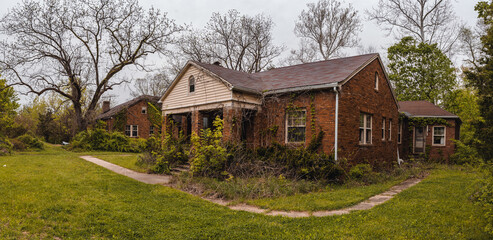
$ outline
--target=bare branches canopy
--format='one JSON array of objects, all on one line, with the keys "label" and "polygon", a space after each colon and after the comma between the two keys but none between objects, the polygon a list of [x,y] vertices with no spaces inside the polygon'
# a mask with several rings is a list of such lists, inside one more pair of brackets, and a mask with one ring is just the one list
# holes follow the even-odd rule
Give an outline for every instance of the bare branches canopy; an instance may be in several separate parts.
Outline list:
[{"label": "bare branches canopy", "polygon": [[41,2],[35,1],[25,1],[2,18],[0,31],[8,37],[0,45],[4,52],[0,59],[0,63],[5,75],[16,81],[16,85],[24,86],[29,93],[40,95],[46,92],[55,92],[72,102],[76,117],[76,124],[79,129],[84,129],[92,118],[100,97],[108,90],[125,82],[120,72],[128,66],[146,67],[144,60],[150,54],[166,52],[166,47],[175,41],[174,34],[182,29],[163,13],[154,9],[145,10],[139,5],[137,0],[82,0],[78,1],[62,0],[45,0]]},{"label": "bare branches canopy", "polygon": [[367,12],[370,18],[375,21],[390,33],[394,32],[398,34],[398,39],[407,36],[411,36],[421,42],[430,44],[437,43],[439,48],[445,53],[449,53],[454,46],[459,36],[460,23],[458,23],[452,6],[450,0],[380,0],[377,6],[370,11]]},{"label": "bare branches canopy", "polygon": [[308,9],[302,11],[297,22],[294,30],[296,35],[301,38],[300,49],[292,51],[292,60],[300,62],[308,62],[321,59],[326,60],[338,55],[343,48],[354,47],[359,43],[358,33],[361,29],[361,24],[356,10],[350,5],[346,7],[342,6],[337,0],[321,0],[317,3],[313,3],[307,4]]},{"label": "bare branches canopy", "polygon": [[274,59],[282,53],[284,47],[274,45],[272,36],[272,32],[274,24],[271,18],[264,15],[260,14],[254,16],[242,15],[236,10],[230,10],[226,14],[214,13],[204,29],[192,30],[182,36],[179,46],[179,50],[186,58],[202,62],[207,62],[211,63],[217,61],[221,62],[225,67],[236,70],[247,72],[258,72],[267,68],[271,65]]}]

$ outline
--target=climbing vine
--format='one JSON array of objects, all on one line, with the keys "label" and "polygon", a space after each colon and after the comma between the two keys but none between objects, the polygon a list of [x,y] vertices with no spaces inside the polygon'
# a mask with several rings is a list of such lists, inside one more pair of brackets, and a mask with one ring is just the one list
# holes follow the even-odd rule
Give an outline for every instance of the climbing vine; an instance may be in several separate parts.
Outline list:
[{"label": "climbing vine", "polygon": [[147,103],[148,107],[148,119],[154,126],[160,128],[163,122],[161,111],[159,110],[157,106],[150,102]]},{"label": "climbing vine", "polygon": [[414,126],[415,127],[422,127],[430,125],[441,125],[450,126],[450,125],[445,119],[441,118],[435,118],[415,117],[411,117],[408,122],[409,124],[409,130],[412,130]]},{"label": "climbing vine", "polygon": [[127,116],[127,110],[125,109],[123,109],[115,115],[114,120],[114,125],[113,130],[116,131],[120,132],[124,132],[127,120],[126,114]]}]

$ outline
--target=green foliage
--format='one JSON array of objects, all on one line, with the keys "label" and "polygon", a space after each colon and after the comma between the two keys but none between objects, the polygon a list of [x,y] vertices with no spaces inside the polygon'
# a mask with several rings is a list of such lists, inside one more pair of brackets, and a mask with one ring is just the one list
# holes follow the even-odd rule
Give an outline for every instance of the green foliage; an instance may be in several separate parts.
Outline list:
[{"label": "green foliage", "polygon": [[480,159],[479,155],[475,147],[464,143],[462,140],[454,140],[455,148],[454,154],[450,156],[450,161],[451,163],[461,165],[466,164],[470,164],[475,166],[479,164],[481,162]]},{"label": "green foliage", "polygon": [[475,135],[478,141],[475,145],[480,155],[486,162],[493,162],[493,88],[493,2],[480,1],[476,6],[475,9],[478,13],[478,17],[483,20],[485,29],[484,33],[481,37],[482,48],[480,49],[482,57],[474,66],[464,71],[468,85],[474,88],[477,92],[480,116],[482,117],[482,121],[475,121],[474,125],[475,129]]},{"label": "green foliage", "polygon": [[460,132],[460,138],[462,142],[471,146],[475,144],[476,140],[474,135],[475,131],[475,123],[483,120],[480,114],[478,102],[478,97],[475,90],[468,88],[464,88],[462,89],[457,89],[448,94],[445,98],[443,104],[444,108],[448,111],[459,116],[462,122]]},{"label": "green foliage", "polygon": [[324,136],[324,132],[321,130],[316,135],[312,135],[312,138],[307,147],[307,150],[310,152],[316,152],[322,145],[322,141]]},{"label": "green foliage", "polygon": [[5,137],[0,136],[0,156],[3,156],[8,155],[12,153],[13,146],[8,139],[4,138]]},{"label": "green foliage", "polygon": [[395,87],[396,94],[399,101],[412,100],[427,100],[436,104],[442,101],[445,95],[451,91],[456,84],[456,78],[453,65],[446,55],[442,53],[436,44],[419,43],[411,37],[403,37],[400,42],[392,46],[388,50],[388,57],[390,62],[388,66],[389,72],[389,77]]},{"label": "green foliage", "polygon": [[68,148],[74,151],[79,151],[83,150],[92,151],[97,150],[106,151],[129,152],[140,152],[144,149],[145,145],[145,140],[141,139],[131,139],[119,132],[115,132],[109,133],[106,130],[98,128],[94,128],[96,129],[83,131],[77,134],[72,140]]},{"label": "green foliage", "polygon": [[477,182],[476,190],[472,196],[473,200],[479,205],[483,207],[484,211],[483,210],[484,217],[487,221],[487,225],[483,229],[490,234],[493,234],[493,165],[490,163],[481,165],[479,169],[481,169],[483,174],[481,180]]},{"label": "green foliage", "polygon": [[185,141],[185,137],[181,134],[177,139],[172,138],[171,134],[167,134],[162,142],[159,136],[153,137],[155,136],[150,137],[146,142],[143,155],[139,156],[136,165],[147,170],[147,172],[153,173],[168,174],[170,173],[172,167],[185,164],[188,160],[188,156],[186,153]]},{"label": "green foliage", "polygon": [[15,109],[17,109],[19,105],[17,103],[17,98],[14,91],[13,87],[7,87],[6,79],[0,79],[0,137],[5,137],[7,130],[13,127],[14,121],[16,114]]},{"label": "green foliage", "polygon": [[163,123],[162,114],[158,107],[153,104],[150,102],[148,102],[148,113],[147,115],[149,120],[154,126],[158,128],[162,126]]},{"label": "green foliage", "polygon": [[412,117],[410,118],[409,119],[409,130],[412,130],[414,126],[415,127],[420,127],[436,125],[440,125],[449,126],[450,124],[445,119],[441,118],[437,118],[419,117]]},{"label": "green foliage", "polygon": [[115,131],[124,132],[127,120],[126,114],[128,110],[124,109],[114,115],[114,123],[113,130]]},{"label": "green foliage", "polygon": [[374,172],[370,164],[357,164],[350,169],[348,174],[351,179],[353,180],[357,180],[366,184],[378,183],[381,173]]},{"label": "green foliage", "polygon": [[27,148],[44,149],[44,145],[42,141],[37,138],[32,136],[28,134],[25,134],[18,137],[17,136],[17,140],[18,140],[24,144]]},{"label": "green foliage", "polygon": [[217,178],[224,178],[229,175],[223,171],[226,169],[226,162],[228,158],[228,153],[222,142],[223,120],[217,116],[213,123],[214,130],[208,129],[202,129],[199,136],[192,132],[191,142],[192,144],[190,154],[191,155],[190,162],[190,169],[194,176],[205,176]]}]

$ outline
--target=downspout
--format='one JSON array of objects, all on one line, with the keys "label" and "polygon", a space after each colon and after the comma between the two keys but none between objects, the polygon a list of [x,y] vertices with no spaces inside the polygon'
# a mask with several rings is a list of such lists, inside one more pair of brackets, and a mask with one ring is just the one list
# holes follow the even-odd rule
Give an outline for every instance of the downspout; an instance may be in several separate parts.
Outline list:
[{"label": "downspout", "polygon": [[339,92],[337,88],[337,86],[336,86],[333,88],[336,94],[335,97],[336,102],[335,103],[335,127],[334,144],[334,159],[337,163],[338,159],[338,123],[339,99]]}]

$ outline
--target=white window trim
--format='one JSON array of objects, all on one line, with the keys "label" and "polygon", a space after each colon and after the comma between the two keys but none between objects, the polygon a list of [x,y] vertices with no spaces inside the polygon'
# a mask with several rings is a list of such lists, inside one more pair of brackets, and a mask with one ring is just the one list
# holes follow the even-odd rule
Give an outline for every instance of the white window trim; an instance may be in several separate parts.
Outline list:
[{"label": "white window trim", "polygon": [[379,90],[378,85],[379,87],[379,76],[378,72],[375,72],[375,81],[374,85],[375,83],[374,89],[378,91]]},{"label": "white window trim", "polygon": [[388,130],[389,132],[388,137],[388,141],[392,141],[392,136],[391,138],[392,134],[392,119],[389,119],[389,125]]},{"label": "white window trim", "polygon": [[[360,113],[360,116],[363,115],[363,127],[359,127],[358,129],[363,129],[363,142],[359,141],[359,144],[362,145],[371,145],[372,143],[372,133],[373,135],[372,126],[372,115],[370,114],[364,113]],[[367,132],[368,129],[370,130],[370,135],[369,137],[370,143],[366,143],[368,142],[366,140],[368,139]],[[367,117],[370,117],[370,126],[368,127],[367,124]]]},{"label": "white window trim", "polygon": [[[305,120],[303,125],[297,125],[289,126],[288,123],[289,115],[288,117],[289,111],[286,111],[285,118],[285,143],[305,143],[306,141],[306,110],[302,109],[304,110],[294,110],[293,112],[299,111],[304,112],[305,116]],[[289,127],[305,127],[305,139],[304,141],[296,142],[290,142],[288,137],[289,133],[288,131]]]},{"label": "white window trim", "polygon": [[[432,139],[432,146],[446,146],[446,127],[441,125],[439,126],[433,126]],[[437,128],[438,127],[443,127],[444,130],[443,135],[443,140],[444,138],[443,144],[435,144],[434,142],[435,132],[435,128]]]},{"label": "white window trim", "polygon": [[382,130],[381,128],[382,132],[382,141],[385,141],[386,139],[386,129],[385,131],[386,127],[385,129],[386,122],[386,118],[384,116],[382,119]]}]

